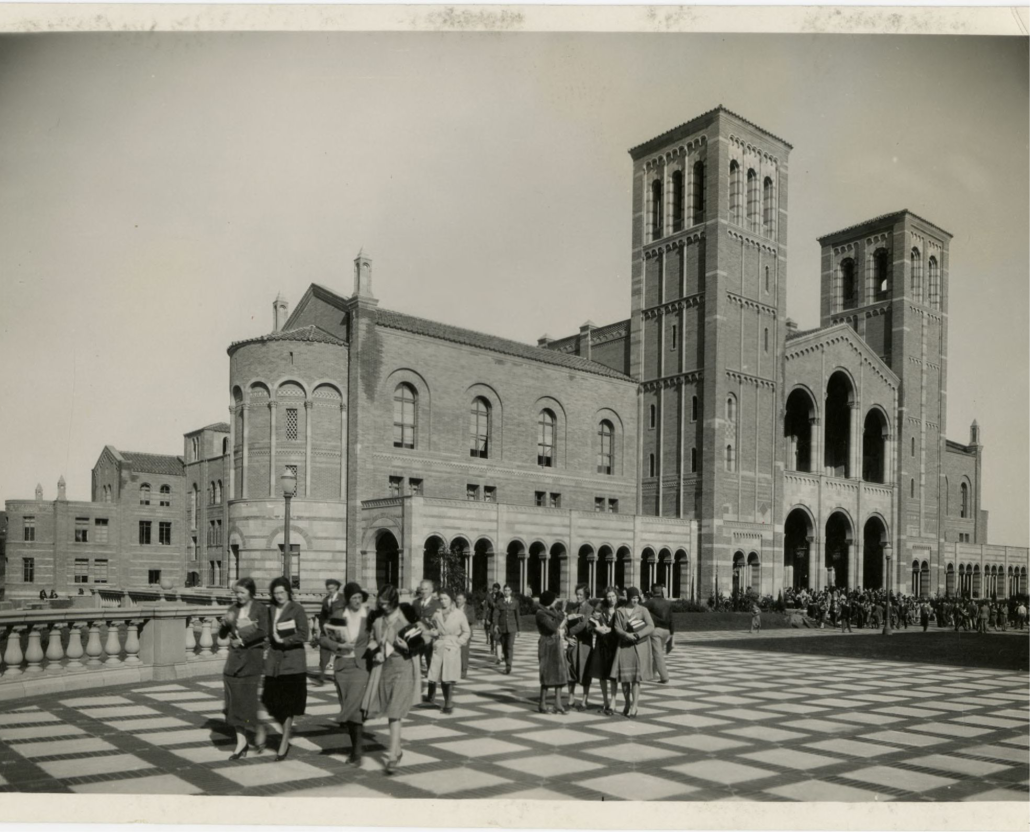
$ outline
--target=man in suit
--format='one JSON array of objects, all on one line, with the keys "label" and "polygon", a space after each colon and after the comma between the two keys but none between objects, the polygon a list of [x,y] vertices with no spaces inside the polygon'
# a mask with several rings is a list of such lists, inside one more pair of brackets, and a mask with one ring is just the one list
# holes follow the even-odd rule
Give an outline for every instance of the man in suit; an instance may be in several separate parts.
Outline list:
[{"label": "man in suit", "polygon": [[[424,632],[433,629],[432,619],[435,612],[442,608],[435,594],[436,590],[435,583],[430,580],[423,580],[419,587],[419,596],[412,605]],[[430,638],[427,634],[425,640],[426,645],[422,655],[425,662],[424,672],[427,673],[432,659],[432,643]]]},{"label": "man in suit", "polygon": [[505,665],[505,674],[511,674],[514,645],[520,629],[519,618],[519,602],[513,595],[511,586],[506,584],[502,589],[502,597],[494,604],[494,616],[493,625],[495,637],[500,641]]},{"label": "man in suit", "polygon": [[673,627],[671,611],[671,602],[664,597],[664,584],[657,583],[651,586],[651,596],[644,606],[650,613],[654,623],[654,630],[650,636],[653,671],[661,684],[668,684],[669,677],[665,659],[666,654],[671,651],[673,640]]},{"label": "man in suit", "polygon": [[[332,615],[334,607],[341,607],[345,605],[347,599],[342,597],[340,591],[341,583],[336,579],[330,578],[325,581],[327,594],[322,602],[318,617],[319,628],[321,632]],[[325,673],[329,663],[333,656],[333,652],[324,647],[320,647],[319,670],[319,686],[325,685]]]}]

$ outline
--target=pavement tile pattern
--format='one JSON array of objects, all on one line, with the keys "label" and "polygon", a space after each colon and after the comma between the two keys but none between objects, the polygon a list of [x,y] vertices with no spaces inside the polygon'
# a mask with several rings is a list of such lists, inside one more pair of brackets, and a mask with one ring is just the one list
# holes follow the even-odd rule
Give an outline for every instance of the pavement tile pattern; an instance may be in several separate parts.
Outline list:
[{"label": "pavement tile pattern", "polygon": [[404,726],[405,756],[395,777],[383,774],[385,720],[366,724],[366,754],[361,770],[345,765],[350,742],[333,719],[338,710],[333,687],[310,685],[308,712],[298,723],[289,759],[275,763],[274,735],[269,750],[230,763],[234,742],[222,719],[221,678],[118,687],[97,695],[56,695],[0,706],[0,791],[69,793],[486,798],[547,800],[958,801],[1028,801],[1030,797],[1030,696],[1025,675],[998,671],[719,648],[720,634],[693,635],[669,656],[670,684],[645,684],[638,719],[601,715],[596,683],[590,711],[563,716],[537,714],[536,638],[524,636],[517,642],[514,672],[503,676],[486,652],[477,631],[469,679],[458,688],[453,716],[428,708],[414,708]]}]

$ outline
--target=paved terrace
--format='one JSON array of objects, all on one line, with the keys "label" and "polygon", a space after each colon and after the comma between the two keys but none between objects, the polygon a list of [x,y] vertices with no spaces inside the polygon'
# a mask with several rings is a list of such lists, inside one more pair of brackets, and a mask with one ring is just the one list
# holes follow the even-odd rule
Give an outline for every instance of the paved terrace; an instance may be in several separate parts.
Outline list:
[{"label": "paved terrace", "polygon": [[[308,713],[301,719],[288,761],[274,763],[274,749],[229,763],[233,742],[221,719],[222,683],[217,676],[171,683],[155,682],[49,695],[0,704],[0,790],[24,792],[541,799],[545,800],[1016,801],[1028,801],[1028,687],[1025,673],[723,648],[719,641],[742,638],[740,633],[693,634],[670,655],[671,685],[646,684],[638,720],[604,716],[596,710],[562,716],[536,714],[536,637],[520,637],[513,675],[504,677],[489,660],[478,629],[469,680],[460,686],[454,714],[445,717],[437,710],[414,709],[404,726],[405,756],[396,777],[383,773],[385,722],[367,724],[367,753],[361,771],[343,764],[349,742],[333,721],[338,708],[333,687],[310,687]],[[840,635],[824,631],[766,632],[753,638],[876,639],[874,634]]]}]

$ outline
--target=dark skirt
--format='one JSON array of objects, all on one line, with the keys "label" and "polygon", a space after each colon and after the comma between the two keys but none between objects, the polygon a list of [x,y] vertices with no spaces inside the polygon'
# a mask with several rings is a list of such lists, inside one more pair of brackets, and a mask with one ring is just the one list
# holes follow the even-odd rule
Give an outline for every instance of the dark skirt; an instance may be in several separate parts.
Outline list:
[{"label": "dark skirt", "polygon": [[341,722],[363,723],[363,718],[361,708],[362,701],[369,678],[369,672],[365,667],[356,665],[351,661],[337,660],[345,667],[335,670],[334,679],[340,703],[341,709],[338,719]]},{"label": "dark skirt", "polygon": [[254,729],[259,725],[258,710],[258,687],[261,676],[254,676],[223,676],[225,703],[224,711],[227,723],[231,728]]},{"label": "dark skirt", "polygon": [[589,671],[591,656],[595,651],[591,645],[590,641],[583,641],[576,639],[568,650],[570,680],[582,685],[586,680],[597,677]]},{"label": "dark skirt", "polygon": [[590,652],[584,670],[584,679],[608,679],[613,657],[610,651],[609,640],[600,634],[596,640],[596,644]]},{"label": "dark skirt", "polygon": [[261,700],[271,717],[280,724],[289,718],[305,714],[306,705],[307,683],[306,674],[289,674],[278,676],[266,676]]},{"label": "dark skirt", "polygon": [[569,676],[566,658],[559,636],[554,635],[540,635],[538,653],[540,676],[540,683],[542,687],[553,687],[566,685],[569,680]]}]

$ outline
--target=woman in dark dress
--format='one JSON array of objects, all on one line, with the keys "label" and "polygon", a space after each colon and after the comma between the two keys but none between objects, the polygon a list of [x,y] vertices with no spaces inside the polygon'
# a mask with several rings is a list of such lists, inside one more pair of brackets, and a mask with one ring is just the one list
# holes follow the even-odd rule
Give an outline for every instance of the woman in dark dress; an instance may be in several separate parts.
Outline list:
[{"label": "woman in dark dress", "polygon": [[627,604],[617,610],[612,627],[618,639],[618,646],[614,657],[611,676],[621,682],[626,703],[622,715],[632,718],[636,718],[639,701],[640,682],[652,680],[652,661],[649,637],[655,628],[649,612],[642,604],[639,589],[631,587],[627,589]]},{"label": "woman in dark dress", "polygon": [[614,633],[612,627],[616,611],[619,605],[619,593],[615,587],[607,587],[604,593],[604,600],[593,609],[590,627],[595,636],[594,647],[590,654],[586,671],[589,678],[599,680],[603,697],[603,713],[608,716],[613,715],[617,694],[617,686],[610,673],[616,648],[614,641]]},{"label": "woman in dark dress", "polygon": [[270,629],[269,648],[265,661],[265,680],[262,702],[273,720],[281,726],[281,740],[275,761],[281,761],[287,758],[294,718],[304,714],[306,709],[307,674],[305,645],[309,637],[307,613],[301,605],[292,599],[292,591],[286,578],[278,577],[271,582],[270,589],[273,605],[270,611]]},{"label": "woman in dark dress", "polygon": [[560,601],[553,591],[545,590],[540,597],[540,606],[536,612],[536,623],[540,636],[538,650],[540,681],[539,711],[544,714],[549,712],[545,707],[546,690],[553,687],[555,691],[555,712],[561,714],[568,713],[562,703],[562,689],[568,684],[569,678],[564,646],[565,638],[564,614],[558,609]]},{"label": "woman in dark dress", "polygon": [[[588,588],[586,584],[580,584],[575,588],[576,600],[568,611],[567,624],[567,632],[570,643],[569,652],[569,691],[570,701],[578,711],[586,710],[592,676],[590,672],[590,657],[595,647],[596,636],[591,624],[594,610],[587,597]],[[574,703],[575,688],[578,683],[582,689],[582,697],[580,703]]]},{"label": "woman in dark dress", "polygon": [[249,747],[246,732],[251,729],[255,734],[255,748],[259,751],[265,747],[266,731],[258,716],[258,688],[262,673],[265,642],[268,635],[268,609],[263,603],[255,599],[256,586],[250,577],[238,580],[233,588],[237,602],[223,615],[218,637],[230,639],[229,653],[223,671],[226,722],[236,733],[236,748],[230,760],[238,760],[246,756]]},{"label": "woman in dark dress", "polygon": [[351,752],[347,760],[349,764],[360,767],[363,748],[363,720],[361,704],[369,678],[368,662],[366,658],[370,636],[369,618],[366,603],[368,596],[357,583],[350,582],[344,587],[343,596],[346,603],[345,609],[334,608],[324,627],[319,646],[330,653],[334,660],[334,678],[341,709],[338,719],[347,729],[351,743]]}]

